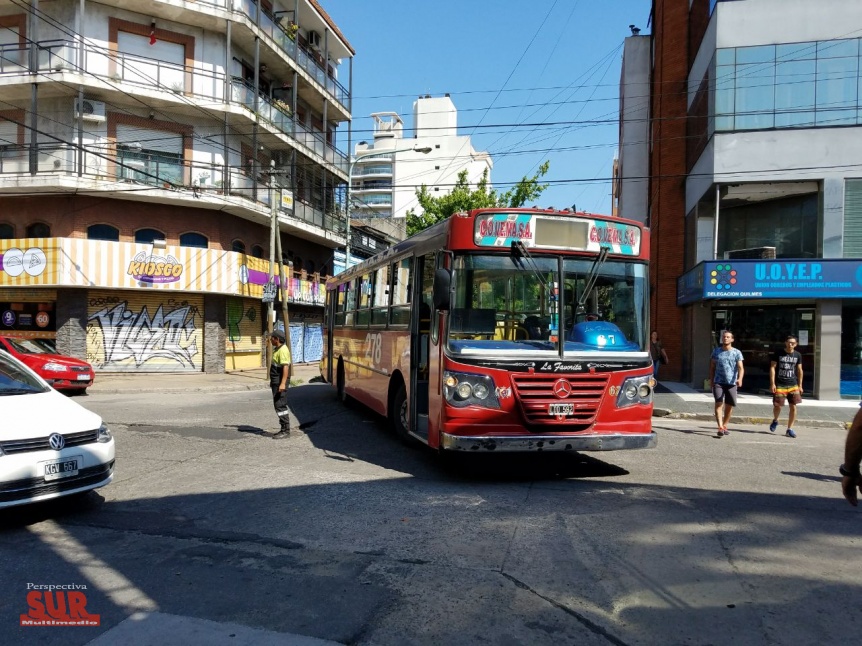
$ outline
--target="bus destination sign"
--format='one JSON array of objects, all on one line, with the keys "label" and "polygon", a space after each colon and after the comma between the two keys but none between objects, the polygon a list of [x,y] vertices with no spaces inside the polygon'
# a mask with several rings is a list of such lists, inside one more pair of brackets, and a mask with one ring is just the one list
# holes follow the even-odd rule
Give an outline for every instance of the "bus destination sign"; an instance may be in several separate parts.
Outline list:
[{"label": "bus destination sign", "polygon": [[474,241],[477,246],[490,247],[509,247],[514,242],[520,242],[527,248],[550,249],[566,249],[598,252],[603,247],[608,247],[611,253],[625,255],[638,255],[640,251],[640,230],[636,227],[625,224],[587,218],[559,217],[519,213],[499,213],[478,216],[475,221]]}]

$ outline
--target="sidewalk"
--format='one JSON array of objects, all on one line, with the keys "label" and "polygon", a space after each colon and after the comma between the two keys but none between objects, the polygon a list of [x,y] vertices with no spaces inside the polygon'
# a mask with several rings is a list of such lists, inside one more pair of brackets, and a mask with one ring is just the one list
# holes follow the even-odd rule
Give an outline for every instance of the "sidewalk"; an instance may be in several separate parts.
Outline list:
[{"label": "sidewalk", "polygon": [[[268,370],[262,368],[217,374],[194,373],[145,373],[141,374],[97,373],[94,384],[88,389],[91,394],[112,394],[154,392],[227,392],[241,390],[269,390]],[[654,398],[654,417],[713,421],[714,401],[711,394],[696,390],[684,384],[673,382],[659,382]],[[823,426],[844,427],[852,420],[859,406],[859,401],[847,400],[824,401],[805,398],[798,408],[798,417],[795,427]],[[733,417],[734,423],[767,424],[772,420],[772,401],[770,396],[741,394]],[[292,383],[307,383],[320,376],[318,363],[295,365]],[[786,421],[786,406],[780,419]]]},{"label": "sidewalk", "polygon": [[[711,393],[699,391],[681,383],[661,381],[657,387],[654,399],[654,417],[687,418],[714,422],[714,400]],[[853,418],[860,405],[859,401],[847,400],[817,400],[808,398],[803,394],[803,401],[798,406],[795,427],[828,426],[846,427]],[[747,424],[769,424],[772,420],[772,397],[767,395],[756,395],[744,393],[739,395],[733,418],[734,423]],[[784,406],[780,420],[783,424],[787,422],[787,405]],[[783,432],[785,426],[780,426],[779,430]]]},{"label": "sidewalk", "polygon": [[[200,372],[174,373],[148,373],[134,374],[112,373],[97,373],[93,385],[87,390],[91,394],[112,394],[166,392],[228,392],[242,390],[269,390],[269,370],[262,368],[235,371],[218,374],[208,374]],[[295,364],[291,384],[306,383],[320,375],[318,363]]]}]

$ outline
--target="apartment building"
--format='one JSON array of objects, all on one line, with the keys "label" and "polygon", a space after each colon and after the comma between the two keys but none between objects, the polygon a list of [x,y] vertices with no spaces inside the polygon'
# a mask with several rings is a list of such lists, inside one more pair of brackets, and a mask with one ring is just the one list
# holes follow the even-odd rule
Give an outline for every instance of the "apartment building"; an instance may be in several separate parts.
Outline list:
[{"label": "apartment building", "polygon": [[353,48],[316,0],[99,0],[60,0],[24,3],[0,1],[0,333],[55,339],[59,350],[89,360],[98,371],[221,371],[262,365],[267,308],[261,301],[277,249],[289,267],[285,281],[295,361],[319,359],[325,277],[333,272],[334,250],[346,244],[343,196],[347,180]]},{"label": "apartment building", "polygon": [[700,386],[708,375],[710,354],[724,328],[732,331],[745,358],[744,390],[768,390],[770,357],[788,334],[797,335],[805,373],[804,390],[821,398],[862,396],[862,142],[862,5],[856,0],[653,0],[651,23],[650,181],[647,218],[652,231],[651,318],[673,360],[661,369],[660,378],[682,380]]},{"label": "apartment building", "polygon": [[[470,135],[458,135],[457,109],[448,94],[442,97],[421,96],[414,102],[412,137],[409,128],[406,137],[404,122],[397,112],[373,112],[373,140],[357,142],[351,166],[351,224],[356,231],[351,237],[351,264],[382,250],[380,245],[402,240],[406,235],[406,215],[411,210],[422,213],[415,194],[421,185],[425,184],[432,196],[446,195],[457,180],[459,173],[466,170],[469,184],[475,187],[486,170],[490,173],[494,163],[487,152],[474,150]],[[336,271],[343,267],[344,255],[339,252],[336,257]]]}]

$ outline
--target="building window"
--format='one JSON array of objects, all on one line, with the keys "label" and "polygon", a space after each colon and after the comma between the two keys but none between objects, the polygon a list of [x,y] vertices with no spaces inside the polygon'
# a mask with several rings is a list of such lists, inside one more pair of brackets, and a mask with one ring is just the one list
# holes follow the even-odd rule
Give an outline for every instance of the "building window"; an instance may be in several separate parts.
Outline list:
[{"label": "building window", "polygon": [[237,239],[232,242],[232,251],[239,253],[246,253],[246,248],[245,243],[242,241]]},{"label": "building window", "polygon": [[719,250],[722,254],[728,251],[766,247],[775,247],[776,258],[810,258],[817,257],[818,217],[818,194],[811,194],[767,201],[728,208],[722,207],[720,220],[719,243]]},{"label": "building window", "polygon": [[208,238],[198,233],[191,232],[189,233],[181,234],[179,239],[181,247],[208,248]]},{"label": "building window", "polygon": [[253,257],[263,259],[264,257],[264,251],[261,245],[252,245],[251,254]]},{"label": "building window", "polygon": [[110,225],[104,224],[95,224],[97,225],[92,225],[87,228],[87,238],[92,240],[115,241],[115,242],[119,241],[119,233],[118,229]]},{"label": "building window", "polygon": [[10,224],[0,224],[0,239],[10,239],[14,238],[14,227]]},{"label": "building window", "polygon": [[715,116],[714,131],[727,131],[803,127],[825,127],[862,124],[862,102],[858,93],[862,39],[841,39],[827,41],[719,49],[713,62],[715,73],[715,91],[711,114]]},{"label": "building window", "polygon": [[165,239],[165,234],[159,230],[146,228],[147,229],[141,229],[135,232],[135,242],[141,244],[151,244],[154,240],[161,239]]},{"label": "building window", "polygon": [[31,238],[50,237],[51,235],[50,226],[43,223],[33,223],[26,228],[26,237]]}]

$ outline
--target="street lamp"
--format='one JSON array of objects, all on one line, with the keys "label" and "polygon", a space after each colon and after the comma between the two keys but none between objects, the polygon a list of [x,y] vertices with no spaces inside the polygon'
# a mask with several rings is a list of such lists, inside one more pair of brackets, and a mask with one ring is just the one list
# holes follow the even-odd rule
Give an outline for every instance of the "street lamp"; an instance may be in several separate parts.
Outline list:
[{"label": "street lamp", "polygon": [[357,162],[361,160],[376,156],[391,155],[402,152],[417,152],[423,154],[428,154],[433,150],[430,146],[426,147],[414,146],[410,148],[379,150],[368,151],[366,154],[354,156],[349,165],[348,172],[348,180],[346,190],[346,198],[345,202],[346,212],[346,235],[345,258],[345,270],[349,269],[351,238],[351,228],[350,203],[353,175],[354,168]]}]

